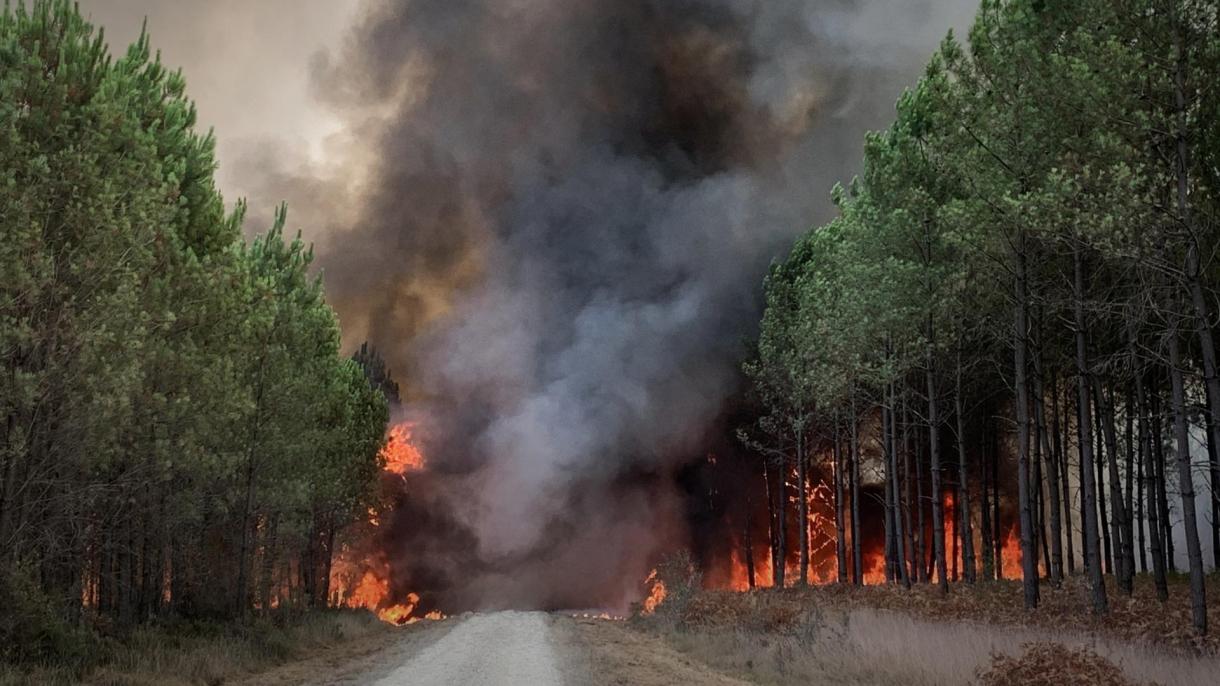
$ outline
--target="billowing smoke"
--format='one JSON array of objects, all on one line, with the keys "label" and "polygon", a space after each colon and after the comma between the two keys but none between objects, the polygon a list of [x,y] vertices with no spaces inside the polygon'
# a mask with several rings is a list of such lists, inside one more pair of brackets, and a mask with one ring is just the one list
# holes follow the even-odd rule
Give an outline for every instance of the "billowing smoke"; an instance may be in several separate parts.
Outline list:
[{"label": "billowing smoke", "polygon": [[[828,216],[828,187],[852,173],[866,128],[884,126],[901,86],[910,83],[945,30],[970,16],[974,2],[904,0],[403,0],[370,4],[339,53],[316,58],[315,92],[347,122],[346,167],[321,179],[300,168],[270,177],[273,190],[289,198],[295,223],[332,223],[318,248],[328,290],[350,342],[370,338],[392,359],[424,438],[429,467],[388,527],[387,549],[398,589],[441,598],[449,610],[500,605],[567,607],[623,604],[659,550],[681,544],[685,532],[671,477],[677,466],[699,453],[706,431],[737,384],[736,365],[758,315],[761,275],[799,232]],[[246,160],[265,175],[284,159],[272,152]]]}]

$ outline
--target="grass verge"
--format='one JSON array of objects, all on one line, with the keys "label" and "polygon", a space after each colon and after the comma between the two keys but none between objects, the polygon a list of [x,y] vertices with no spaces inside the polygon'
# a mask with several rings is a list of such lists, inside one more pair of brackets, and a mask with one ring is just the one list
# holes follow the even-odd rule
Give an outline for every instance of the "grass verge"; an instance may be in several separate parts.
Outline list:
[{"label": "grass verge", "polygon": [[1168,604],[1159,604],[1143,579],[1132,598],[1113,598],[1111,615],[1096,618],[1089,611],[1087,587],[1072,579],[1059,589],[1044,588],[1042,607],[1033,613],[1023,610],[1020,584],[1009,582],[954,586],[947,597],[932,588],[854,587],[825,586],[805,589],[761,590],[746,593],[698,591],[678,605],[661,604],[653,615],[633,618],[631,625],[659,638],[690,657],[736,677],[763,684],[831,683],[852,684],[1009,684],[1000,675],[1018,667],[1030,675],[1045,674],[1049,684],[1213,684],[1220,667],[1220,656],[1214,638],[1194,636],[1190,629],[1187,589],[1175,582]]},{"label": "grass verge", "polygon": [[277,613],[239,624],[187,621],[170,621],[139,626],[121,634],[92,638],[91,659],[84,663],[70,664],[51,658],[17,664],[0,664],[0,686],[85,683],[103,686],[201,685],[214,686],[242,678],[336,645],[379,638],[395,629],[364,610],[320,610],[308,612]]}]

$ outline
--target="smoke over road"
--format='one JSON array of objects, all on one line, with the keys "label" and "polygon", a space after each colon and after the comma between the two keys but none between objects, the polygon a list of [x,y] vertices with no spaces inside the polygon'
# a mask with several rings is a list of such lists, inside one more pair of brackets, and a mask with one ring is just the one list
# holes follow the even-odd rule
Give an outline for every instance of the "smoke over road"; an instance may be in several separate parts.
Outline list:
[{"label": "smoke over road", "polygon": [[883,125],[901,84],[908,83],[946,28],[961,21],[970,4],[713,0],[416,0],[372,4],[352,30],[342,51],[314,60],[314,91],[349,124],[349,172],[327,180],[287,171],[272,178],[298,218],[336,222],[319,247],[327,288],[351,341],[367,337],[385,350],[405,384],[410,412],[419,418],[430,474],[414,505],[403,507],[387,530],[386,550],[400,588],[442,593],[448,606],[579,606],[623,603],[658,549],[681,540],[681,515],[670,484],[674,467],[691,456],[734,386],[736,361],[759,310],[756,293],[767,264],[800,231],[827,215],[827,189],[852,169],[864,127]]}]

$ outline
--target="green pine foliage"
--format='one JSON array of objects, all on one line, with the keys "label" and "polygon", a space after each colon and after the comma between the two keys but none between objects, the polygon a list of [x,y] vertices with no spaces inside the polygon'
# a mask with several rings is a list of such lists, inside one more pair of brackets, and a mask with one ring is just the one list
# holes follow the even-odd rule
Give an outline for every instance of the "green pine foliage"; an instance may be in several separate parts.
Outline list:
[{"label": "green pine foliage", "polygon": [[[883,437],[889,426],[909,427],[940,472],[915,476],[925,483],[946,479],[959,498],[994,497],[996,474],[982,472],[988,432],[1009,435],[1021,467],[1004,492],[1019,496],[1024,557],[1042,557],[1038,536],[1051,536],[1054,550],[1026,575],[1026,605],[1036,606],[1038,577],[1062,577],[1063,543],[1061,508],[1076,506],[1046,495],[1072,462],[1071,488],[1089,503],[1108,495],[1100,515],[1113,526],[1077,516],[1098,612],[1107,608],[1099,539],[1122,592],[1130,592],[1136,550],[1134,508],[1157,490],[1153,433],[1165,437],[1171,498],[1180,490],[1195,597],[1194,626],[1206,632],[1200,553],[1190,473],[1208,474],[1213,494],[1220,492],[1219,435],[1212,427],[1220,407],[1213,337],[1220,291],[1220,173],[1216,115],[1220,108],[1220,6],[1206,0],[984,0],[965,46],[950,35],[930,61],[923,78],[899,99],[894,125],[866,138],[863,173],[847,188],[835,188],[838,217],[804,236],[766,280],[767,303],[756,354],[744,367],[763,406],[758,424],[790,460],[800,431],[823,443],[885,413],[872,454],[906,450]],[[1172,438],[1175,419],[1207,434],[1213,450],[1209,464],[1195,463]],[[1076,434],[1076,403],[1082,403],[1100,451],[1085,455]],[[1097,483],[1078,482],[1081,459],[1088,466]],[[884,464],[876,470],[891,483],[904,477]],[[1133,481],[1137,467],[1153,475],[1148,483]],[[1173,379],[1184,380],[1176,412]]]},{"label": "green pine foliage", "polygon": [[0,18],[0,598],[15,598],[0,626],[0,646],[35,649],[22,635],[50,625],[44,616],[16,617],[22,607],[78,625],[81,617],[126,626],[164,615],[234,618],[271,606],[323,604],[328,595],[325,577],[334,530],[372,507],[388,410],[383,393],[369,383],[358,363],[339,354],[339,325],[310,269],[311,250],[298,239],[285,239],[283,209],[267,232],[248,245],[241,237],[243,205],[228,213],[213,180],[215,164],[212,135],[199,133],[182,75],[159,63],[145,34],[119,58],[112,58],[100,32],[85,22],[72,2],[41,1],[4,6]]}]

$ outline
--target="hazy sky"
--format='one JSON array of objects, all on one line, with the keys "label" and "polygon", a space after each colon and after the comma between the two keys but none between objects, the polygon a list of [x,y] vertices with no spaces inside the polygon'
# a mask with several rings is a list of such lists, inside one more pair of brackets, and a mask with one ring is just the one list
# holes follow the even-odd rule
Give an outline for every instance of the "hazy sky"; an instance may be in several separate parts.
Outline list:
[{"label": "hazy sky", "polygon": [[[218,139],[219,183],[229,201],[254,193],[249,184],[255,181],[236,171],[245,150],[272,142],[303,152],[315,163],[324,163],[323,147],[327,137],[340,129],[340,119],[310,95],[310,61],[321,51],[336,51],[359,12],[361,3],[351,0],[308,2],[297,0],[80,0],[81,11],[104,30],[112,50],[118,52],[136,38],[146,17],[153,45],[167,65],[184,70],[188,94],[198,106],[201,128],[214,127]],[[266,214],[266,208],[254,207],[256,214]],[[268,198],[254,201],[272,203],[280,199]]]}]

